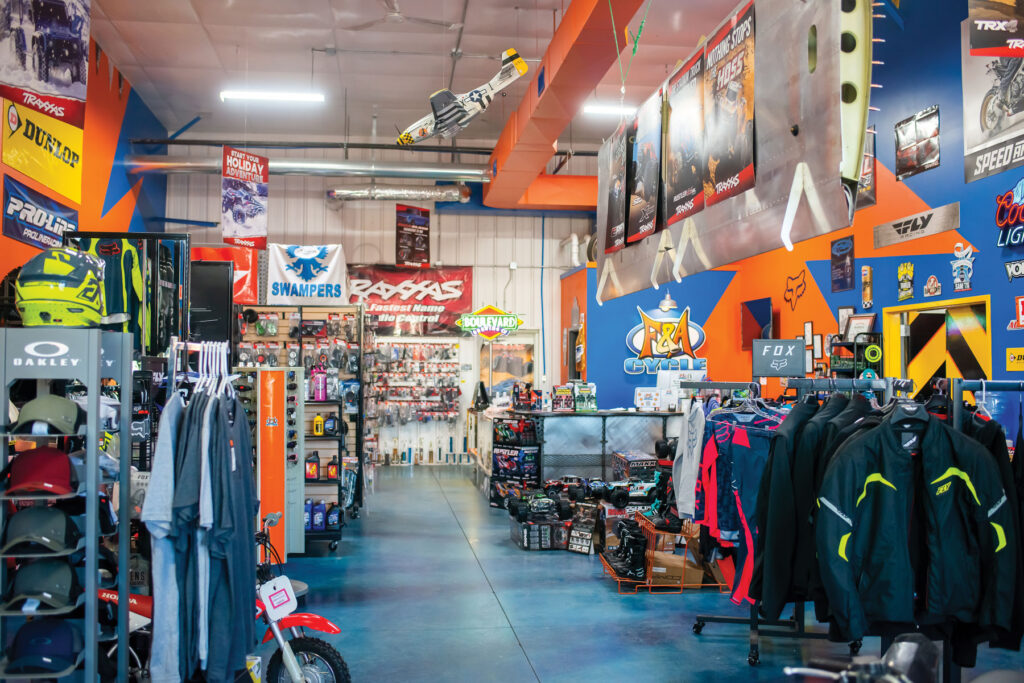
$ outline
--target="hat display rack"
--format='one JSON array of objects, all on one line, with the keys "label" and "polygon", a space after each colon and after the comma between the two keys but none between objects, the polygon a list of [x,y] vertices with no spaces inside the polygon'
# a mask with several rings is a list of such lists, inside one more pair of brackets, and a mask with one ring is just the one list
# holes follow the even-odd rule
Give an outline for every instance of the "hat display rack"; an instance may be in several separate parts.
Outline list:
[{"label": "hat display rack", "polygon": [[[120,430],[127,431],[131,416],[133,335],[85,328],[0,328],[0,398],[9,406],[12,382],[33,379],[43,393],[51,380],[79,380],[88,390],[83,414],[76,420],[43,415],[26,431],[26,418],[0,427],[6,480],[0,490],[0,591],[0,644],[10,643],[0,663],[0,680],[60,679],[84,670],[84,681],[97,681],[101,641],[106,652],[116,647],[118,671],[128,671],[128,600],[121,600],[117,606],[116,630],[104,631],[100,624],[98,595],[101,563],[109,567],[109,553],[101,544],[101,535],[111,531],[108,519],[101,529],[100,486],[121,481],[115,506],[122,525],[129,519],[131,438],[119,438],[119,475],[115,478],[100,471],[101,415],[101,379],[113,379],[120,388]],[[77,440],[69,437],[84,438],[84,462],[77,473],[48,446],[47,442]],[[116,587],[120,595],[129,595],[129,535],[124,527],[118,535]],[[40,467],[14,464],[24,453],[11,455],[14,440],[35,440],[38,447],[27,453]],[[25,512],[31,512],[31,521],[10,523]],[[8,570],[9,558],[20,564],[16,572]],[[37,429],[39,421],[49,423],[50,430]],[[84,557],[84,572],[79,574],[79,557]],[[71,577],[61,562],[73,567]],[[32,569],[19,577],[18,572],[27,567]],[[23,508],[11,514],[12,504]]]}]

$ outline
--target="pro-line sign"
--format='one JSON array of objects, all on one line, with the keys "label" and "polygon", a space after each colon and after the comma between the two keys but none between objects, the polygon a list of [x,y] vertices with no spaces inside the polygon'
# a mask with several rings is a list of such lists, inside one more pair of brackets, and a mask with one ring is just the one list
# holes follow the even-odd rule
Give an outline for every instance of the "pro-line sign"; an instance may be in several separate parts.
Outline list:
[{"label": "pro-line sign", "polygon": [[472,313],[464,314],[459,318],[456,324],[465,332],[478,336],[490,341],[509,334],[519,328],[524,323],[517,315],[508,313],[494,306],[487,305]]}]

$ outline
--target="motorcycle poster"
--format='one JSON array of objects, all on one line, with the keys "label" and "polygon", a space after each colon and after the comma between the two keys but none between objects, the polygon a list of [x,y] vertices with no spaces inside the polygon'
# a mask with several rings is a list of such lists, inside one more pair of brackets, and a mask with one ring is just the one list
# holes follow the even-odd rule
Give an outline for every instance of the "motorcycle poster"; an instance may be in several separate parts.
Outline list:
[{"label": "motorcycle poster", "polygon": [[0,7],[0,96],[79,128],[83,126],[87,85],[90,37],[90,0],[6,0]]},{"label": "motorcycle poster", "polygon": [[754,187],[754,89],[755,67],[755,24],[754,3],[750,2],[724,23],[709,41],[704,52],[704,91],[705,143],[703,179],[705,205],[710,206]]},{"label": "motorcycle poster", "polygon": [[895,175],[901,181],[940,165],[940,130],[939,107],[935,104],[895,124],[896,154]]},{"label": "motorcycle poster", "polygon": [[223,238],[226,243],[259,249],[267,249],[267,208],[269,177],[269,159],[240,150],[225,146],[223,152],[221,225]]},{"label": "motorcycle poster", "polygon": [[428,268],[430,264],[430,213],[428,209],[400,204],[396,204],[396,265],[400,267],[421,268]]},{"label": "motorcycle poster", "polygon": [[1003,0],[968,0],[968,14],[970,45],[971,56],[1024,57],[1024,2]]},{"label": "motorcycle poster", "polygon": [[1024,166],[1024,68],[1024,58],[975,56],[970,53],[969,34],[969,19],[961,24],[961,52],[963,104],[964,158],[965,182],[970,182]]},{"label": "motorcycle poster", "polygon": [[604,228],[606,236],[606,246],[605,253],[612,253],[625,247],[625,229],[626,141],[626,122],[622,122],[615,131],[605,142],[599,150],[598,163],[598,178],[599,196],[602,200],[598,207],[598,229]]},{"label": "motorcycle poster", "polygon": [[635,121],[628,176],[629,196],[626,237],[627,243],[639,241],[659,230],[658,209],[662,130],[662,91],[660,89],[640,106]]},{"label": "motorcycle poster", "polygon": [[666,225],[671,225],[701,211],[704,207],[703,177],[704,123],[703,100],[703,48],[683,64],[668,80],[665,88],[666,112],[666,129],[663,172],[664,204],[663,213]]}]

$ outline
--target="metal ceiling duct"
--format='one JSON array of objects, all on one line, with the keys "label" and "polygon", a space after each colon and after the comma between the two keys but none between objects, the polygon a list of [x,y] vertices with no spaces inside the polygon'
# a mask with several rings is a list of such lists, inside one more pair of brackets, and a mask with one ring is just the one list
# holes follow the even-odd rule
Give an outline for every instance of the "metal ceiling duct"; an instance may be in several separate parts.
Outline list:
[{"label": "metal ceiling duct", "polygon": [[[463,164],[459,165],[427,163],[412,161],[400,162],[330,160],[295,159],[270,159],[268,172],[272,175],[296,175],[346,177],[407,178],[460,182],[477,182],[486,183],[490,181],[489,167],[485,165]],[[128,155],[124,162],[130,174],[219,174],[223,170],[221,157],[195,157],[164,155]]]},{"label": "metal ceiling duct", "polygon": [[340,187],[327,191],[327,200],[346,201],[369,200],[409,201],[435,201],[468,203],[471,193],[469,188],[463,184],[443,186],[395,186],[379,185]]}]

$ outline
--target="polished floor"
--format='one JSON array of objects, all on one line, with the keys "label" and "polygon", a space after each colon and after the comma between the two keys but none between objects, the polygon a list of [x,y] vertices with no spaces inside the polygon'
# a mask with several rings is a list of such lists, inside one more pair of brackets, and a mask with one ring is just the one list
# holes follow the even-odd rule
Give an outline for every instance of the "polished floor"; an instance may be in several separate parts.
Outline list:
[{"label": "polished floor", "polygon": [[[376,490],[361,518],[350,523],[340,548],[329,556],[292,558],[287,574],[311,585],[305,610],[327,616],[342,628],[342,634],[328,638],[344,656],[357,683],[403,681],[446,682],[665,681],[786,681],[781,669],[817,658],[844,654],[847,647],[822,641],[762,639],[760,666],[747,666],[747,630],[740,626],[708,624],[699,637],[691,629],[696,614],[744,615],[744,611],[716,592],[618,596],[613,583],[604,576],[598,558],[563,552],[524,552],[509,542],[507,513],[489,507],[466,473],[454,468],[382,468],[377,471]],[[982,649],[978,669],[964,672],[964,681],[990,668],[1024,669],[1022,655]],[[878,639],[867,639],[863,654],[878,653]]]}]

